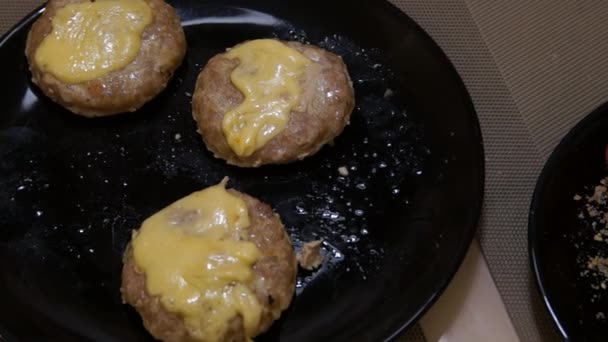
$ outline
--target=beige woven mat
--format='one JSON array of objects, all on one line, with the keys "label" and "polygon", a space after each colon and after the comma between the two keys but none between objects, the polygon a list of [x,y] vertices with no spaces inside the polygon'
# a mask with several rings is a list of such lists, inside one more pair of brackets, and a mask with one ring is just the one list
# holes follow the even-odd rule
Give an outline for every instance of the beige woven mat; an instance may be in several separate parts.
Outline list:
[{"label": "beige woven mat", "polygon": [[[564,0],[519,0],[507,1],[465,0],[391,0],[425,29],[443,49],[459,71],[471,95],[481,122],[485,145],[487,169],[485,203],[478,236],[485,256],[505,304],[522,341],[557,340],[557,335],[538,299],[531,275],[527,255],[527,215],[529,203],[536,179],[544,161],[567,130],[583,116],[608,98],[608,21],[604,20],[608,11],[608,2],[601,0],[574,1]],[[41,2],[38,0],[0,0],[0,32],[4,32]],[[425,341],[417,325],[407,333],[402,341]]]}]

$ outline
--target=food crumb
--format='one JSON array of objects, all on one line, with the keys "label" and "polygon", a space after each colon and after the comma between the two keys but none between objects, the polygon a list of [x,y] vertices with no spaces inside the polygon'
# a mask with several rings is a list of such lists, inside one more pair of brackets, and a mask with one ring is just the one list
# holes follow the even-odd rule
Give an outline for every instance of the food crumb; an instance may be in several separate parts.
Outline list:
[{"label": "food crumb", "polygon": [[608,177],[601,180],[598,184],[586,187],[586,193],[579,193],[574,195],[573,199],[580,202],[578,210],[578,217],[581,221],[581,230],[577,231],[577,237],[574,237],[573,244],[578,251],[578,262],[580,269],[580,277],[587,280],[591,289],[596,292],[590,300],[592,303],[603,297],[608,289],[608,257],[605,252],[605,244],[608,244]]},{"label": "food crumb", "polygon": [[348,176],[349,174],[349,172],[347,168],[348,167],[342,166],[338,168],[338,171],[341,176]]},{"label": "food crumb", "polygon": [[599,215],[599,211],[594,207],[590,205],[588,205],[586,209],[588,214],[591,218],[597,217]]},{"label": "food crumb", "polygon": [[177,133],[174,137],[176,141],[180,141],[181,139],[181,134]]},{"label": "food crumb", "polygon": [[301,267],[307,270],[312,270],[319,267],[323,260],[323,258],[320,252],[320,247],[323,240],[316,240],[309,242],[305,243],[302,248],[298,253],[296,257],[298,262]]},{"label": "food crumb", "polygon": [[587,266],[587,268],[591,270],[595,270],[602,274],[603,276],[608,278],[608,259],[597,256],[589,258],[589,260]]},{"label": "food crumb", "polygon": [[596,319],[599,320],[604,320],[606,318],[604,313],[602,312],[597,312],[596,315]]},{"label": "food crumb", "polygon": [[389,98],[395,93],[391,90],[393,89],[387,88],[384,94],[384,98]]},{"label": "food crumb", "polygon": [[599,204],[605,203],[606,197],[606,193],[608,189],[604,186],[602,185],[595,186],[595,187],[593,196],[589,199],[589,202],[595,202]]}]

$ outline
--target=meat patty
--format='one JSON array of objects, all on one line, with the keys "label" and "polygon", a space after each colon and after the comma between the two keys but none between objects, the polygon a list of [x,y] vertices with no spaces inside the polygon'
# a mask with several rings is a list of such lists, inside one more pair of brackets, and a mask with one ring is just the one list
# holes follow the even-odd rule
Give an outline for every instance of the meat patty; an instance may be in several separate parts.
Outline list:
[{"label": "meat patty", "polygon": [[33,25],[28,35],[25,53],[29,63],[32,79],[48,97],[74,113],[89,117],[106,116],[123,112],[135,111],[162,91],[183,59],[186,51],[186,42],[179,18],[173,8],[162,0],[145,0],[154,12],[152,22],[143,30],[139,52],[133,61],[122,69],[113,71],[100,78],[75,84],[66,84],[49,73],[42,71],[35,61],[35,53],[45,37],[52,32],[52,19],[57,11],[68,4],[89,2],[93,0],[49,0],[44,13]]},{"label": "meat patty", "polygon": [[[260,323],[258,329],[258,334],[265,332],[289,305],[294,293],[297,268],[295,256],[288,236],[278,216],[272,211],[271,207],[250,196],[231,189],[229,192],[239,197],[245,201],[249,214],[250,224],[248,228],[249,240],[257,246],[263,256],[253,265],[253,278],[249,286],[253,291],[263,308]],[[157,339],[165,341],[192,341],[180,316],[165,309],[158,297],[149,295],[147,291],[145,273],[139,269],[134,260],[132,251],[129,244],[123,258],[122,282],[121,291],[124,302],[133,306],[139,313],[147,330]],[[246,341],[241,316],[235,316],[229,323],[229,329],[220,342],[229,341]]]},{"label": "meat patty", "polygon": [[315,46],[302,44],[298,42],[283,42],[313,61],[305,70],[299,81],[301,92],[298,104],[292,109],[288,123],[285,129],[252,154],[245,157],[239,156],[230,148],[223,132],[222,125],[224,114],[241,104],[244,99],[243,94],[231,83],[231,73],[239,64],[238,60],[228,58],[225,53],[218,54],[209,61],[198,77],[193,97],[193,116],[198,125],[198,129],[208,149],[218,158],[224,159],[230,164],[245,167],[257,167],[264,164],[281,164],[300,160],[315,153],[324,145],[333,141],[349,122],[350,115],[354,107],[354,91],[345,65],[339,56]]}]

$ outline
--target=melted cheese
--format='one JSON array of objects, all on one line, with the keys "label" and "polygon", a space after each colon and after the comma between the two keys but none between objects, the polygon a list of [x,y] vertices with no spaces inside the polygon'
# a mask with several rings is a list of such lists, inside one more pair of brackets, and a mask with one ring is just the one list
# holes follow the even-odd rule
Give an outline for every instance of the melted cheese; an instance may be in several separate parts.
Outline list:
[{"label": "melted cheese", "polygon": [[153,15],[152,10],[144,0],[98,0],[94,2],[89,2],[69,4],[58,10],[52,19],[52,31],[42,42],[35,53],[35,62],[43,71],[51,73],[60,80],[67,83],[77,83],[94,79],[101,77],[112,71],[120,69],[132,62],[138,54],[141,43],[141,35],[145,28],[152,21]]},{"label": "melted cheese", "polygon": [[243,102],[238,106],[224,115],[223,122],[223,132],[231,149],[239,156],[249,156],[283,130],[287,125],[292,108],[297,105],[301,91],[298,80],[306,67],[311,61],[299,52],[276,40],[266,39],[248,41],[232,49],[227,54],[228,58],[239,60],[239,64],[231,74],[231,80],[234,85],[245,97]]},{"label": "melted cheese", "polygon": [[191,336],[200,341],[218,341],[225,331],[230,320],[239,315],[243,318],[244,327],[247,337],[252,337],[257,331],[262,309],[257,297],[247,285],[252,280],[252,267],[261,255],[255,244],[246,240],[249,218],[246,204],[242,199],[227,192],[224,181],[218,185],[194,193],[181,199],[147,219],[133,239],[132,243],[135,262],[146,273],[146,283],[149,294],[160,297],[161,302],[167,310],[181,315]]}]

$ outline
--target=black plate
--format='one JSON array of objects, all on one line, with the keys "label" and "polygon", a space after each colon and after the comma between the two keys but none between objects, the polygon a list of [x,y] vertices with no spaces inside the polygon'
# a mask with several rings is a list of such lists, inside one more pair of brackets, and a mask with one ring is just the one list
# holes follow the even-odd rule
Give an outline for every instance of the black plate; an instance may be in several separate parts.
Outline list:
[{"label": "black plate", "polygon": [[[27,30],[38,13],[29,16],[0,42],[0,61],[4,68],[0,99],[3,108],[0,118],[0,324],[9,338],[114,341],[149,340],[134,309],[121,304],[119,292],[121,255],[131,232],[144,218],[177,199],[229,176],[233,187],[269,202],[282,217],[297,249],[303,241],[323,238],[327,261],[319,271],[298,274],[297,297],[282,319],[258,340],[309,341],[315,340],[358,341],[390,339],[411,325],[441,293],[460,264],[472,238],[480,210],[483,187],[483,156],[480,131],[471,101],[457,73],[438,47],[412,20],[387,3],[379,1],[217,1],[187,0],[172,1],[184,23],[189,49],[184,63],[165,92],[138,112],[104,119],[88,120],[70,114],[47,99],[30,83],[23,51]],[[253,170],[230,167],[206,152],[190,114],[190,96],[198,73],[211,56],[240,41],[260,37],[275,37],[311,42],[342,55],[350,70],[356,90],[357,108],[344,134],[317,155],[302,162]],[[341,178],[337,170],[342,166],[349,167],[349,175]]]},{"label": "black plate", "polygon": [[608,321],[602,318],[602,313],[608,317],[608,292],[603,289],[593,289],[599,283],[586,268],[588,258],[599,254],[608,257],[608,243],[593,240],[594,233],[587,215],[579,216],[586,202],[584,198],[577,201],[573,199],[575,195],[585,196],[593,192],[593,187],[599,184],[600,180],[608,175],[606,167],[606,149],[608,142],[608,104],[605,104],[590,114],[573,128],[559,144],[548,160],[539,178],[531,205],[529,223],[529,245],[531,261],[544,302],[564,338],[575,341],[605,341],[608,334]]}]

